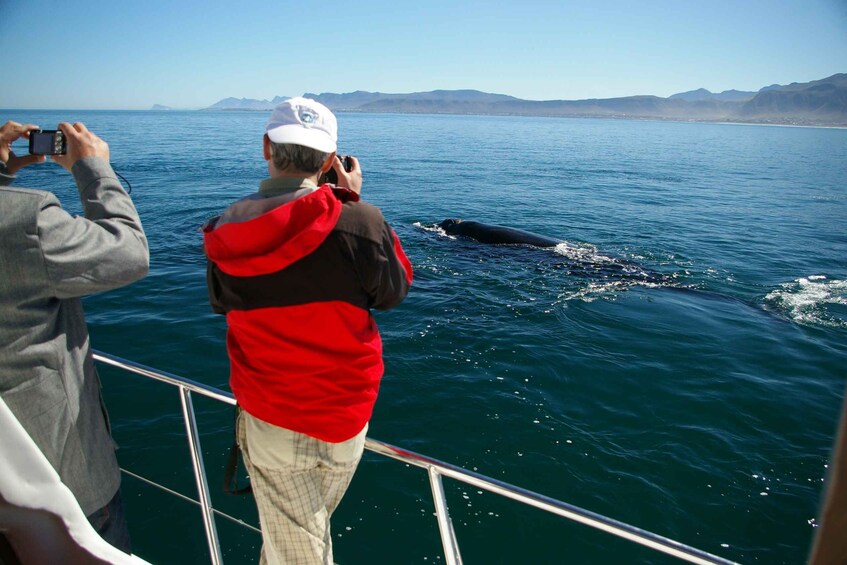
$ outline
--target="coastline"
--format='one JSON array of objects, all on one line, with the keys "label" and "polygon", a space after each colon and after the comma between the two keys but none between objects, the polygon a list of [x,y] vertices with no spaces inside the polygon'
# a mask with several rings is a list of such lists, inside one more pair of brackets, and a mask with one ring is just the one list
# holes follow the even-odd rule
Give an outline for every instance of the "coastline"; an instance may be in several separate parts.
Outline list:
[{"label": "coastline", "polygon": [[[333,112],[340,113],[420,115],[457,116],[491,116],[514,117],[560,118],[569,119],[601,119],[691,123],[706,123],[730,125],[755,125],[785,127],[816,128],[831,129],[847,129],[847,123],[817,123],[788,117],[785,121],[769,120],[765,121],[745,120],[736,120],[725,118],[706,119],[702,118],[646,116],[611,114],[565,114],[485,112],[470,112],[392,111],[388,110],[372,111],[354,108],[349,109],[341,108],[332,108]],[[230,112],[270,112],[270,109],[224,108],[205,108],[196,110],[167,110],[171,111]],[[165,111],[163,110],[147,110],[151,111]]]},{"label": "coastline", "polygon": [[[555,118],[560,119],[598,119],[712,124],[808,128],[829,129],[847,129],[847,123],[817,123],[813,121],[787,117],[784,121],[770,120],[736,120],[723,117],[711,119],[676,116],[665,117],[618,114],[561,114],[539,113],[472,112],[396,111],[383,109],[376,111],[353,108],[332,108],[333,112],[381,115],[478,116]],[[104,109],[100,108],[62,108],[58,109],[38,108],[0,108],[0,112],[126,112],[149,113],[189,113],[200,112],[223,113],[268,113],[271,109],[241,108],[186,108],[182,109],[172,108],[165,109],[121,108]]]}]

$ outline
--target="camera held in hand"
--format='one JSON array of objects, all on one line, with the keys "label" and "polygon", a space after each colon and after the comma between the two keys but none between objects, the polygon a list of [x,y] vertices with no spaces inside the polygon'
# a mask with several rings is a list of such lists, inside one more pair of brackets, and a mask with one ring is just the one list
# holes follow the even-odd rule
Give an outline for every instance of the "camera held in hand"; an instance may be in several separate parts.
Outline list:
[{"label": "camera held in hand", "polygon": [[[319,185],[327,183],[335,185],[338,181],[338,175],[334,168],[330,168],[327,172],[322,175],[319,180]],[[344,170],[348,172],[352,170],[352,161],[349,155],[338,157],[341,159]]]},{"label": "camera held in hand", "polygon": [[40,155],[61,155],[66,153],[67,149],[65,136],[61,130],[36,130],[29,133],[29,153]]}]

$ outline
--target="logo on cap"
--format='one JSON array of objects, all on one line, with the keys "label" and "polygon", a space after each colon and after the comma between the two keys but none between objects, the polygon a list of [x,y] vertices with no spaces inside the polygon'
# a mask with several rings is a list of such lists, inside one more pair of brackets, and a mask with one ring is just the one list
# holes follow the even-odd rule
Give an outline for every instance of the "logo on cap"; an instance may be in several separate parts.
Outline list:
[{"label": "logo on cap", "polygon": [[311,109],[306,107],[300,106],[298,109],[298,116],[300,120],[303,124],[310,125],[314,123],[318,120],[318,115],[315,111]]}]

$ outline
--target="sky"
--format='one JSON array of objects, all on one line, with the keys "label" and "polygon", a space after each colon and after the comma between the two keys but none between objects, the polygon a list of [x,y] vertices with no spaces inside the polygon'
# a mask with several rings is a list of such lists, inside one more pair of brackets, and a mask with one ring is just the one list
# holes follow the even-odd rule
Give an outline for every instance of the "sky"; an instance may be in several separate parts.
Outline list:
[{"label": "sky", "polygon": [[816,80],[847,71],[847,0],[561,0],[555,1],[399,0],[313,1],[263,0],[213,1],[147,0],[0,0],[0,45],[3,74],[0,109],[150,109],[155,103],[179,109],[205,108],[227,97],[263,99],[307,93],[364,91],[402,93],[447,89],[473,89],[533,100],[607,98],[644,94],[666,96],[703,87],[715,93],[730,89],[754,91],[769,85]]}]

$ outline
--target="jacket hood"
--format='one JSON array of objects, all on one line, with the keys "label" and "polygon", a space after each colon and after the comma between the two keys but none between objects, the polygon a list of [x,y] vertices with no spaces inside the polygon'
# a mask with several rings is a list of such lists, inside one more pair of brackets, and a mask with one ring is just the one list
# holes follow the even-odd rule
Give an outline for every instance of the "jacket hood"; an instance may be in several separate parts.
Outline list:
[{"label": "jacket hood", "polygon": [[[335,226],[341,213],[342,203],[329,185],[324,185],[317,190],[307,195],[275,207],[250,219],[218,225],[213,222],[203,228],[205,252],[210,260],[214,261],[223,272],[235,276],[251,276],[267,274],[279,271],[309,254],[321,245]],[[238,217],[238,207],[255,207],[255,200],[234,203],[224,215]],[[266,199],[265,203],[273,205],[273,199]]]}]

